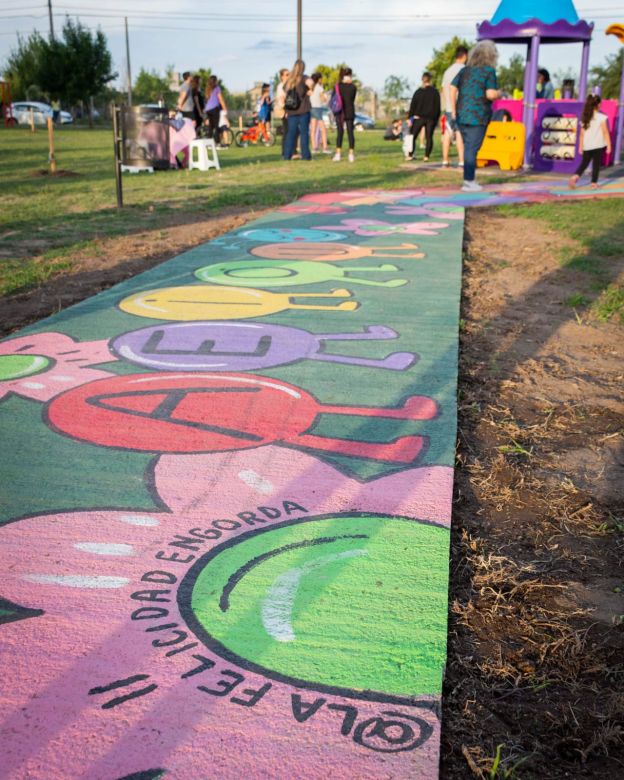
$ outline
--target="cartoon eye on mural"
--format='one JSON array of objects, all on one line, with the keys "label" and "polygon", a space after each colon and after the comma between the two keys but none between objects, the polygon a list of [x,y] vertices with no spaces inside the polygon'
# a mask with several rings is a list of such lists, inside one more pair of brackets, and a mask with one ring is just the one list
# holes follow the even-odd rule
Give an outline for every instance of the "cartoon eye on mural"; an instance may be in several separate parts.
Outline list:
[{"label": "cartoon eye on mural", "polygon": [[405,435],[386,443],[327,437],[307,432],[315,427],[318,414],[401,420],[430,420],[437,415],[437,402],[425,396],[410,396],[397,408],[364,407],[322,404],[304,390],[284,382],[252,374],[162,373],[157,375],[119,376],[98,381],[71,390],[56,398],[46,410],[46,420],[55,430],[72,438],[108,447],[154,452],[213,452],[253,448],[276,442],[318,451],[399,464],[411,464],[423,449],[425,438],[419,435]]},{"label": "cartoon eye on mural", "polygon": [[[352,232],[356,235],[367,237],[380,237],[400,234],[407,235],[415,235],[436,236],[442,230],[449,227],[448,223],[440,222],[421,222],[391,223],[379,220],[357,219],[347,219],[341,221],[341,225],[331,226],[332,230]],[[323,231],[330,226],[318,226],[317,230]]]},{"label": "cartoon eye on mural", "polygon": [[199,285],[190,286],[163,288],[136,293],[123,299],[118,305],[121,310],[134,315],[156,319],[186,321],[236,319],[242,319],[274,314],[289,309],[327,311],[354,311],[359,305],[355,300],[345,301],[336,305],[295,303],[293,299],[306,298],[324,299],[329,298],[350,298],[353,294],[347,289],[335,289],[328,292],[316,293],[276,293],[252,288]]},{"label": "cartoon eye on mural", "polygon": [[67,389],[110,375],[107,371],[91,368],[91,366],[116,360],[109,351],[107,340],[101,340],[82,343],[62,333],[50,332],[19,337],[0,342],[0,399],[12,393],[18,395],[40,401],[47,401]]},{"label": "cartoon eye on mural", "polygon": [[[237,666],[292,685],[332,694],[388,700],[395,696],[405,704],[414,691],[430,695],[439,692],[440,670],[444,662],[443,643],[433,653],[433,635],[444,636],[447,563],[444,553],[449,532],[445,528],[399,517],[360,513],[287,519],[273,526],[255,528],[221,542],[196,561],[178,588],[178,601],[185,624],[213,651]],[[405,611],[406,619],[397,624],[386,604],[407,579],[418,596]],[[378,649],[388,645],[396,652],[378,655]],[[400,557],[392,553],[398,549],[411,552]],[[332,599],[327,599],[327,582],[331,582]],[[402,656],[402,664],[395,663],[395,654]],[[377,655],[377,663],[370,663],[371,655]]]},{"label": "cartoon eye on mural", "polygon": [[419,246],[412,243],[403,243],[396,246],[364,246],[326,242],[313,243],[304,242],[295,244],[267,244],[255,247],[249,251],[253,256],[278,260],[303,260],[313,262],[333,262],[365,258],[408,258],[419,259],[425,257],[425,253],[417,251]]},{"label": "cartoon eye on mural", "polygon": [[382,359],[359,358],[354,356],[325,353],[326,341],[355,341],[396,339],[397,332],[384,326],[367,326],[364,333],[313,334],[301,329],[279,325],[259,323],[236,323],[224,322],[210,322],[177,323],[153,326],[120,335],[111,344],[112,351],[122,358],[141,366],[162,371],[184,370],[189,371],[243,371],[263,369],[294,363],[304,359],[393,370],[405,370],[415,363],[418,356],[409,352],[395,352]]},{"label": "cartoon eye on mural", "polygon": [[294,228],[261,228],[243,231],[234,235],[255,242],[287,242],[285,243],[308,241],[308,242],[333,241],[343,240],[344,236],[340,233],[334,232],[334,228],[330,227],[321,229],[319,228],[310,229]]},{"label": "cartoon eye on mural", "polygon": [[397,266],[386,264],[376,267],[358,267],[338,268],[313,262],[297,261],[267,260],[263,262],[242,260],[217,263],[198,269],[194,275],[201,280],[210,283],[245,286],[252,284],[261,287],[275,287],[323,283],[330,281],[337,281],[364,285],[393,288],[404,286],[408,282],[404,279],[396,279],[385,281],[374,281],[346,275],[351,272],[380,273],[398,271]]}]

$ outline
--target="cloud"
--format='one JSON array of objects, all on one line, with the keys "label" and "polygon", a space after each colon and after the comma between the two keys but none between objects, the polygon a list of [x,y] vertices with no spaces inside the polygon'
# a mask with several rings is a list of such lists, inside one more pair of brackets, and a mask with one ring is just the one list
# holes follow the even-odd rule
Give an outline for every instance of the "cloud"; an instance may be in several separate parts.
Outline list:
[{"label": "cloud", "polygon": [[279,41],[271,39],[261,39],[251,46],[247,47],[249,51],[250,50],[282,50],[287,47],[284,41]]}]

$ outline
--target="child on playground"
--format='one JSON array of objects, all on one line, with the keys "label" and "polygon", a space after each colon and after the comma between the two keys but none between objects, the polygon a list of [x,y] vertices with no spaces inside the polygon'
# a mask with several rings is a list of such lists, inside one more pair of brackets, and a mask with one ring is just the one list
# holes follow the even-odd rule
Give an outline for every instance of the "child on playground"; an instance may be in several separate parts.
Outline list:
[{"label": "child on playground", "polygon": [[601,100],[599,95],[589,95],[584,105],[581,120],[581,129],[579,143],[579,148],[582,152],[582,160],[574,175],[569,180],[569,188],[574,190],[580,177],[591,162],[592,166],[592,188],[597,188],[601,161],[605,150],[610,154],[611,150],[611,141],[608,129],[607,116],[599,111]]}]

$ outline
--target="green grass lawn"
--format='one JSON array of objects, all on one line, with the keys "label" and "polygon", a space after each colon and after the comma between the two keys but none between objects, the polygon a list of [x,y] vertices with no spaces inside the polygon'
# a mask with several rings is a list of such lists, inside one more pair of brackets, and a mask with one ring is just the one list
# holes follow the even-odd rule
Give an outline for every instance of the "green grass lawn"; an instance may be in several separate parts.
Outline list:
[{"label": "green grass lawn", "polygon": [[[387,188],[460,185],[460,170],[427,169],[417,163],[405,167],[399,142],[383,142],[381,129],[356,134],[356,163],[333,163],[329,155],[316,155],[311,162],[281,160],[279,147],[231,148],[219,153],[223,170],[206,172],[182,170],[123,176],[125,208],[116,209],[112,129],[64,127],[56,132],[56,156],[59,169],[74,175],[51,177],[37,174],[48,167],[47,133],[41,128],[33,135],[28,128],[0,129],[0,296],[23,292],[72,267],[72,257],[83,249],[93,253],[102,239],[196,221],[236,206],[252,210],[279,206],[310,192],[365,188]],[[561,259],[569,267],[587,271],[589,283],[578,295],[589,304],[600,292],[604,298],[603,317],[622,311],[622,294],[608,271],[610,258],[622,250],[623,235],[620,200],[611,201],[540,204],[510,208],[506,211],[546,221],[553,228],[578,240],[582,250],[576,257]],[[488,184],[510,179],[504,173],[488,175]],[[438,134],[432,160],[441,160]]]},{"label": "green grass lawn", "polygon": [[577,247],[571,251],[568,245],[561,249],[559,259],[563,269],[576,273],[582,281],[578,292],[564,303],[582,314],[589,310],[601,321],[612,320],[624,325],[624,286],[620,281],[624,268],[624,200],[616,198],[610,199],[537,204],[499,207],[499,213],[510,215],[520,215],[530,219],[538,220],[577,243]]},{"label": "green grass lawn", "polygon": [[[56,157],[59,169],[75,175],[56,177],[36,175],[48,166],[47,132],[40,130],[33,134],[27,128],[0,131],[0,295],[8,295],[44,282],[48,276],[68,269],[64,257],[90,241],[200,219],[232,206],[255,209],[279,206],[311,191],[330,191],[351,188],[388,188],[423,185],[453,185],[461,181],[460,171],[424,170],[415,163],[412,170],[399,168],[403,161],[400,144],[384,142],[379,130],[356,133],[356,163],[332,163],[330,155],[318,155],[310,162],[281,160],[280,147],[231,148],[219,153],[223,170],[206,172],[182,170],[123,176],[125,209],[116,209],[112,129],[63,128],[56,132]],[[432,159],[441,159],[438,142]]]}]

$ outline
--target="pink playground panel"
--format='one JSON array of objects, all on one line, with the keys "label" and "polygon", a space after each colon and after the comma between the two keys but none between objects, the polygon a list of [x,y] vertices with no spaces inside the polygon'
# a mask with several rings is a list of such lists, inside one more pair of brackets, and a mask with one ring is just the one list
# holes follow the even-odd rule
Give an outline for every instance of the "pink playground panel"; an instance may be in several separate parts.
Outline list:
[{"label": "pink playground panel", "polygon": [[[523,101],[512,99],[499,99],[493,103],[493,110],[503,109],[507,110],[511,114],[513,121],[522,122],[523,114]],[[617,115],[618,105],[617,100],[603,100],[599,109],[608,117],[608,124],[612,140],[613,147],[615,143],[615,135],[614,133]],[[538,107],[542,104],[549,103],[556,107],[563,113],[565,113],[564,107],[566,103],[575,103],[578,101],[561,99],[563,100],[550,101],[538,99],[535,102],[536,106],[534,116],[536,122]],[[613,163],[613,151],[611,155],[605,156],[604,165],[609,165]]]}]

